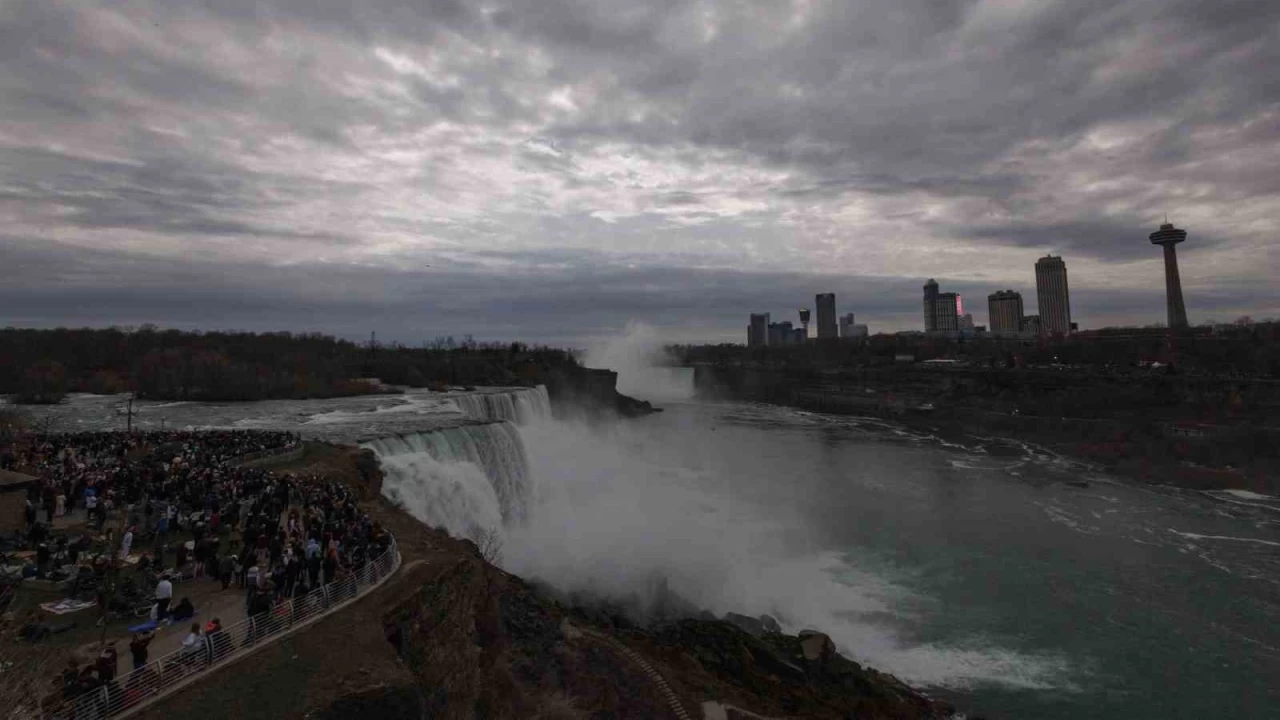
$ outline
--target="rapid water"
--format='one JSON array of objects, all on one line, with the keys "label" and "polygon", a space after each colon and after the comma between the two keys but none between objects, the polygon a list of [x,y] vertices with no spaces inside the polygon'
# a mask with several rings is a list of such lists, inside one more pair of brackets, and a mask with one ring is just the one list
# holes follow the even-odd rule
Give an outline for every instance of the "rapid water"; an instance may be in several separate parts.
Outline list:
[{"label": "rapid water", "polygon": [[470,393],[462,393],[448,396],[461,412],[471,417],[494,421],[505,421],[522,424],[550,416],[550,401],[545,386],[540,385],[535,388],[525,389],[513,389],[496,392],[483,391]]},{"label": "rapid water", "polygon": [[[792,631],[812,626],[828,632],[846,654],[991,718],[1269,718],[1280,705],[1280,518],[1270,498],[1240,494],[1212,495],[1119,482],[1032,447],[981,437],[953,443],[874,420],[825,416],[769,406],[687,403],[668,405],[666,413],[609,427],[589,427],[543,419],[516,428],[528,464],[523,495],[510,492],[511,476],[486,474],[484,461],[456,451],[389,445],[377,447],[387,471],[386,492],[420,518],[465,535],[477,526],[502,528],[506,569],[572,590],[643,599],[658,575],[680,596],[712,611],[775,615]],[[508,442],[508,462],[518,462],[518,446]],[[1070,486],[1084,476],[1090,487]]]},{"label": "rapid water", "polygon": [[517,524],[524,519],[529,506],[530,483],[525,447],[516,426],[509,422],[502,421],[380,438],[362,444],[378,454],[385,476],[384,493],[388,498],[409,509],[421,520],[431,525],[446,528],[457,536],[473,536],[479,530]]}]

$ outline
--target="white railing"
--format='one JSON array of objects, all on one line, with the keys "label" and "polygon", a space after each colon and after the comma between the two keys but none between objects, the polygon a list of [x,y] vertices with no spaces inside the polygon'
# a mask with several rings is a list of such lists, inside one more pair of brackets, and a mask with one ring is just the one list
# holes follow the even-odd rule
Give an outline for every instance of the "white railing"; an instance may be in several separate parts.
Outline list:
[{"label": "white railing", "polygon": [[368,592],[397,570],[401,560],[393,537],[389,546],[382,555],[341,579],[322,586],[298,598],[282,601],[270,610],[204,636],[194,650],[180,649],[121,676],[107,684],[61,703],[58,707],[46,709],[42,716],[50,720],[95,720],[119,716],[147,702],[167,694],[207,670],[222,665],[345,605]]}]

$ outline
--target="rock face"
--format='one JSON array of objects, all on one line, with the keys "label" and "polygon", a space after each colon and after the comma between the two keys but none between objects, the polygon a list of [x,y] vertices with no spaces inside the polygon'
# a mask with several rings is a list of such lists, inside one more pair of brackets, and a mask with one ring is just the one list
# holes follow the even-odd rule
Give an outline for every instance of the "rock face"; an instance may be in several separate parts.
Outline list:
[{"label": "rock face", "polygon": [[617,373],[610,370],[578,367],[560,366],[549,370],[539,380],[546,385],[554,408],[572,407],[588,413],[612,412],[625,417],[638,417],[658,411],[649,402],[638,400],[621,394],[616,390]]},{"label": "rock face", "polygon": [[675,677],[700,701],[714,699],[760,715],[813,718],[932,719],[949,718],[954,712],[950,706],[927,698],[891,676],[861,666],[839,655],[827,635],[811,631],[799,637],[767,632],[757,637],[728,622],[686,620],[644,633],[619,633],[625,640],[648,646],[649,656],[665,660],[667,677]]},{"label": "rock face", "polygon": [[[926,698],[894,679],[840,657],[828,635],[810,631],[797,638],[772,631],[777,621],[734,614],[725,620],[686,619],[650,627],[638,626],[610,608],[564,606],[549,592],[488,566],[463,543],[457,543],[465,557],[386,616],[389,653],[397,649],[421,693],[425,718],[651,718],[672,716],[662,689],[633,661],[597,636],[605,633],[654,666],[687,709],[712,700],[765,717],[860,718],[919,720],[950,717],[950,708]],[[369,706],[384,704],[397,709],[411,704],[413,696],[402,693],[351,700]]]},{"label": "rock face", "polygon": [[823,669],[836,653],[835,645],[826,634],[814,631],[805,630],[799,634],[799,638],[802,655],[808,666]]}]

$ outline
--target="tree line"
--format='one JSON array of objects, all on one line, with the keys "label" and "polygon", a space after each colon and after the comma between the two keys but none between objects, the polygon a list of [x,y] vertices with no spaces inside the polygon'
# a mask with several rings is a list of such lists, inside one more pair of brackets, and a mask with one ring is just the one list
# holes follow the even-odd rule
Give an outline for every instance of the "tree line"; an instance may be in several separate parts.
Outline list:
[{"label": "tree line", "polygon": [[398,344],[358,343],[318,333],[270,332],[266,333],[181,331],[145,325],[139,328],[73,329],[0,329],[0,392],[18,403],[57,403],[71,392],[108,394],[132,392],[141,398],[164,400],[234,401],[319,398],[386,392],[386,387],[369,380],[375,378],[388,385],[423,387],[450,385],[529,384],[549,367],[577,364],[570,351],[512,343],[479,343],[470,338],[440,337],[414,348]]}]

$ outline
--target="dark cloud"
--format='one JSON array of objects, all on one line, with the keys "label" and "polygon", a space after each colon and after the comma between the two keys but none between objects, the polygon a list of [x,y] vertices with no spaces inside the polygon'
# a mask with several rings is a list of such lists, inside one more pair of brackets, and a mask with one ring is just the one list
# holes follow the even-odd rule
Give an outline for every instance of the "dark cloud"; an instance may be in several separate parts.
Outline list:
[{"label": "dark cloud", "polygon": [[1029,282],[1036,253],[1063,253],[1071,266],[1076,316],[1088,325],[1160,319],[1158,256],[1144,238],[1164,211],[1191,230],[1183,272],[1192,318],[1278,312],[1268,251],[1275,240],[1280,158],[1280,4],[1267,0],[1062,0],[1042,3],[910,0],[885,4],[547,0],[479,5],[458,0],[337,2],[134,2],[117,7],[52,0],[16,0],[0,11],[0,260],[0,323],[165,321],[189,325],[277,324],[346,332],[383,322],[405,334],[473,331],[477,336],[574,339],[619,328],[630,319],[735,336],[747,311],[792,308],[825,287],[875,327],[915,327],[920,281],[933,274],[975,301],[997,287]]}]

